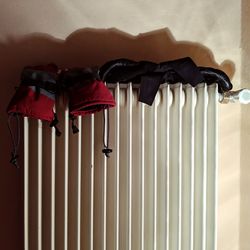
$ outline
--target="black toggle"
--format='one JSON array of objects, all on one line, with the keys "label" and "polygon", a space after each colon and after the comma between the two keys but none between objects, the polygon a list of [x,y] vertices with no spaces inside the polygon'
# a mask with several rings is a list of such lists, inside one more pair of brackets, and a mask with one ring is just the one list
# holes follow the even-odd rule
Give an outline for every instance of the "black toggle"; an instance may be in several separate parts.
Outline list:
[{"label": "black toggle", "polygon": [[73,116],[70,116],[70,117],[72,124],[72,126],[71,124],[73,134],[75,134],[79,132],[79,130],[77,126],[75,124],[75,119],[77,119]]},{"label": "black toggle", "polygon": [[113,150],[109,148],[104,148],[103,150],[102,148],[102,152],[106,155],[105,156],[109,158],[111,156],[108,154],[112,153]]},{"label": "black toggle", "polygon": [[57,116],[55,112],[54,114],[54,118],[50,124],[50,127],[55,127],[58,123],[59,122]]},{"label": "black toggle", "polygon": [[62,133],[61,132],[56,125],[54,127],[56,131],[56,136],[61,136]]},{"label": "black toggle", "polygon": [[11,156],[10,163],[12,164],[17,168],[19,168],[18,160],[17,160],[19,156],[16,154],[15,155],[12,151]]},{"label": "black toggle", "polygon": [[73,134],[75,134],[79,132],[79,130],[77,126],[73,124],[72,123],[72,128]]},{"label": "black toggle", "polygon": [[56,135],[59,136],[61,136],[61,132],[58,128],[57,125],[59,122],[57,116],[56,112],[55,114],[54,112],[54,118],[52,122],[51,122],[49,126],[52,127],[54,127],[56,131]]}]

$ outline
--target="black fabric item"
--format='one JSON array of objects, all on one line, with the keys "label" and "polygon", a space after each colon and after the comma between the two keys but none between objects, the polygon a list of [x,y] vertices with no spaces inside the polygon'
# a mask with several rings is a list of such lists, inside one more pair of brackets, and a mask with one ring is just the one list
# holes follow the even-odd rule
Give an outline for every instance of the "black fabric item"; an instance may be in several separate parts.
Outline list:
[{"label": "black fabric item", "polygon": [[162,81],[162,77],[161,74],[157,73],[151,73],[150,75],[142,76],[141,79],[140,92],[139,97],[139,101],[145,103],[149,105],[152,105],[153,102],[158,90],[160,85]]},{"label": "black fabric item", "polygon": [[208,85],[216,83],[218,83],[218,91],[221,93],[227,92],[233,88],[233,86],[229,78],[223,71],[209,67],[199,67],[200,72],[201,72],[205,79],[205,81]]},{"label": "black fabric item", "polygon": [[141,76],[146,75],[152,73],[161,73],[165,81],[169,78],[174,82],[181,80],[185,83],[189,83],[196,84],[204,81],[204,79],[197,67],[191,58],[187,57],[171,61],[163,62],[159,64],[154,63],[149,61],[143,61],[137,62],[127,59],[119,59],[108,62],[101,67],[99,73],[101,79],[112,83],[119,82],[126,82],[131,81],[140,83]]},{"label": "black fabric item", "polygon": [[153,102],[159,87],[162,83],[174,84],[176,83],[189,84],[194,87],[200,83],[205,82],[208,84],[218,83],[218,91],[221,93],[228,91],[232,89],[232,84],[229,78],[224,72],[217,69],[206,67],[197,67],[191,58],[187,57],[185,58],[163,62],[159,64],[147,61],[136,62],[132,60],[122,58],[122,59],[113,60],[106,63],[100,68],[99,72],[100,78],[104,81],[112,83],[120,82],[123,83],[125,82],[140,83],[140,92],[139,101],[151,105]]},{"label": "black fabric item", "polygon": [[84,84],[85,85],[90,83],[99,78],[99,76],[97,72],[90,68],[73,68],[69,70],[65,70],[61,72],[59,78],[59,82],[62,87],[63,88],[67,90],[67,89],[72,88],[76,88],[80,87]]},{"label": "black fabric item", "polygon": [[140,81],[140,77],[145,74],[152,72],[157,68],[157,64],[152,62],[146,61],[135,62],[135,61],[127,59],[120,59],[114,60],[106,63],[100,68],[99,73],[100,78],[104,81],[107,81],[111,83],[132,81],[135,83],[139,83]]},{"label": "black fabric item", "polygon": [[36,89],[42,88],[52,93],[57,93],[58,88],[57,81],[57,75],[52,73],[34,69],[28,68],[24,68],[21,75],[21,85],[30,86],[36,86]]},{"label": "black fabric item", "polygon": [[140,62],[136,62],[132,60],[121,58],[122,59],[113,60],[106,63],[101,67],[99,71],[99,75],[102,80],[108,79],[110,83],[116,83],[117,81],[122,82],[126,82],[130,80],[134,80],[136,83],[136,78],[140,79],[139,76],[148,72],[152,68],[151,72],[152,71],[157,67],[157,64],[150,62],[144,61]]},{"label": "black fabric item", "polygon": [[173,83],[180,82],[184,83],[189,83],[193,86],[199,83],[204,81],[204,79],[197,67],[191,58],[187,57],[176,60],[165,62],[158,64],[152,62],[146,61],[136,62],[131,60],[125,59],[120,59],[112,61],[107,63],[101,67],[99,72],[100,76],[104,81],[113,82],[128,82],[139,83],[141,84],[140,89],[139,101],[140,101],[149,105],[152,105],[156,94],[160,85],[165,82]]},{"label": "black fabric item", "polygon": [[160,68],[159,70],[163,73],[167,74],[164,78],[164,80],[168,82],[168,78],[170,77],[171,79],[171,74],[173,75],[172,79],[175,83],[179,81],[184,84],[191,84],[193,87],[202,82],[204,82],[204,78],[203,76],[196,65],[191,58],[187,57],[171,61],[165,62],[159,64]]},{"label": "black fabric item", "polygon": [[199,83],[204,82],[204,78],[195,64],[192,59],[187,57],[188,58],[182,58],[177,60],[166,62],[160,64],[155,68],[153,73],[150,73],[141,77],[141,82],[139,100],[140,101],[149,105],[152,105],[153,102],[160,85],[165,82],[175,83],[180,82],[184,84],[190,84],[195,87]]}]

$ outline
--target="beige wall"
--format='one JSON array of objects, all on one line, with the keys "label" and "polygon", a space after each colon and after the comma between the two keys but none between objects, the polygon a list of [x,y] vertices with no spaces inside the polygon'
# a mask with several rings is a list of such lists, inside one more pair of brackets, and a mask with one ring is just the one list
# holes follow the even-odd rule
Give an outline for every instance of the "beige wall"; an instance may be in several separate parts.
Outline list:
[{"label": "beige wall", "polygon": [[[250,110],[248,106],[243,106],[241,114],[241,175],[241,194],[240,227],[240,240],[241,250],[246,250],[250,249],[250,240],[249,236],[250,228],[250,193],[249,195],[250,171],[249,155],[250,135],[249,131],[250,125],[250,120],[249,118],[250,114]],[[242,87],[250,88],[250,63],[249,59],[250,51],[250,30],[249,26],[250,20],[250,2],[246,0],[242,0],[242,38],[241,42],[242,50]]]},{"label": "beige wall", "polygon": [[[241,26],[241,18],[247,16],[247,8],[243,8],[243,15],[241,15],[241,2],[233,0],[212,0],[208,1],[194,0],[173,0],[143,1],[139,0],[127,1],[116,0],[95,2],[91,1],[41,0],[34,1],[30,0],[11,1],[1,0],[0,7],[0,75],[2,91],[0,91],[0,119],[1,137],[0,142],[1,154],[0,177],[0,194],[1,200],[0,211],[0,241],[1,249],[14,250],[19,249],[22,244],[22,219],[22,171],[14,169],[9,163],[10,141],[6,127],[5,107],[13,93],[13,87],[18,84],[19,73],[23,66],[30,64],[46,63],[53,61],[63,67],[87,65],[98,65],[112,58],[123,57],[160,61],[187,56],[193,57],[197,64],[221,68],[232,78],[236,89],[240,85],[242,61],[243,77],[246,83],[249,78],[249,74],[246,69],[249,46],[246,39],[250,37],[247,31],[247,19],[243,19]],[[218,220],[219,224],[218,244],[219,250],[238,250],[240,242],[243,250],[250,249],[246,231],[249,226],[245,216],[250,205],[247,196],[248,171],[247,158],[247,146],[250,142],[247,132],[249,121],[245,118],[240,131],[241,114],[239,105],[220,105],[220,151]],[[241,62],[241,31],[243,27],[243,56]],[[242,116],[248,113],[245,107],[242,112]],[[242,193],[240,211],[240,188]],[[241,218],[241,238],[240,235],[240,214]],[[240,185],[240,173],[243,180]],[[244,0],[244,6],[248,5]],[[87,27],[91,29],[81,29]]]}]

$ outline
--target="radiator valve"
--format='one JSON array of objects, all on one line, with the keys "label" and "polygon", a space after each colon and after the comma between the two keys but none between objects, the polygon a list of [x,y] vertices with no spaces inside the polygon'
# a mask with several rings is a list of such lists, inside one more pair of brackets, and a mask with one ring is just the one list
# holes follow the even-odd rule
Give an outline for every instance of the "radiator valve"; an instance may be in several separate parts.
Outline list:
[{"label": "radiator valve", "polygon": [[234,91],[230,91],[223,93],[220,97],[220,102],[223,103],[236,103],[238,102],[242,104],[249,104],[250,102],[250,89],[239,89],[241,90]]}]

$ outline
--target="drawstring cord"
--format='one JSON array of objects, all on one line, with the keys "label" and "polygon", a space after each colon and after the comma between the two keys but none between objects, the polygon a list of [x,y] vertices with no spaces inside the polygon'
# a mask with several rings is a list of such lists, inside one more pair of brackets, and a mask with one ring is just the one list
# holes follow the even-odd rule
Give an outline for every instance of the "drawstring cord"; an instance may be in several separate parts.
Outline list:
[{"label": "drawstring cord", "polygon": [[[112,149],[109,148],[109,109],[107,109],[107,122],[106,124],[106,119],[105,110],[103,110],[103,125],[104,123],[103,128],[103,143],[104,149],[102,151],[105,155],[105,156],[109,158],[111,156],[108,154],[112,153]],[[107,131],[106,138],[105,137],[105,130]],[[106,140],[106,144],[105,142]]]},{"label": "drawstring cord", "polygon": [[[109,109],[107,109],[107,117],[106,119],[105,110],[103,110],[103,143],[104,148],[102,150],[106,157],[110,157],[110,153],[112,153],[112,149],[109,148]],[[78,127],[75,124],[76,117],[75,117],[72,115],[70,115],[71,125],[73,133],[74,134],[78,133],[79,131]],[[105,133],[107,130],[107,134]],[[106,121],[107,118],[107,123]]]},{"label": "drawstring cord", "polygon": [[57,116],[56,112],[55,114],[54,112],[54,119],[52,121],[49,126],[52,127],[54,127],[56,131],[56,135],[59,136],[61,135],[61,131],[58,129],[57,125],[59,122]]},{"label": "drawstring cord", "polygon": [[[12,145],[13,149],[11,153],[11,157],[10,162],[12,164],[17,168],[19,168],[18,160],[17,160],[19,156],[17,153],[18,153],[18,151],[20,143],[20,122],[18,114],[13,113],[15,114],[10,114],[8,118],[8,127],[11,137]],[[17,137],[16,140],[15,140],[12,128],[11,127],[11,120],[14,116],[16,119],[17,129],[16,133]]]}]

